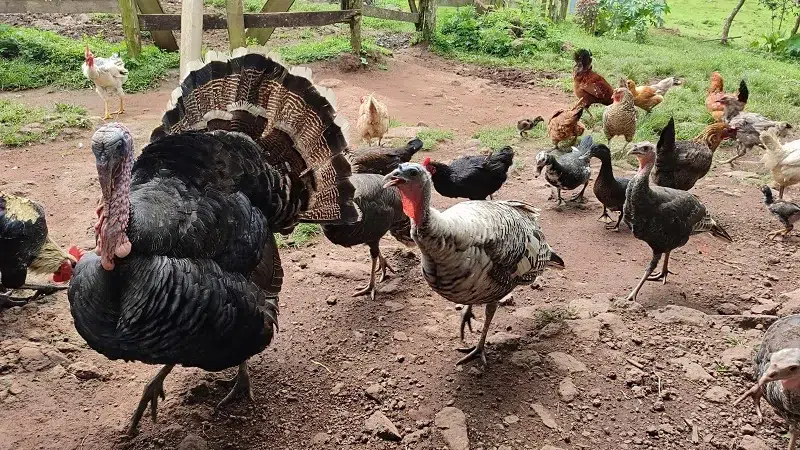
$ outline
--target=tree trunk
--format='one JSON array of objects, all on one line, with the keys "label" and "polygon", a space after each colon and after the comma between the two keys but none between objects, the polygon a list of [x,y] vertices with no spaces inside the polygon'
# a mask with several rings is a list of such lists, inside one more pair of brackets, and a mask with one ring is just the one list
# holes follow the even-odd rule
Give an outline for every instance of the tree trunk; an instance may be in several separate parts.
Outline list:
[{"label": "tree trunk", "polygon": [[738,13],[744,4],[745,0],[739,0],[738,4],[734,8],[729,16],[726,20],[724,24],[722,33],[720,41],[721,44],[726,45],[728,44],[729,31],[731,27],[733,21],[735,17]]},{"label": "tree trunk", "polygon": [[794,26],[790,34],[790,36],[793,36],[797,34],[800,27],[800,15],[798,15]]}]

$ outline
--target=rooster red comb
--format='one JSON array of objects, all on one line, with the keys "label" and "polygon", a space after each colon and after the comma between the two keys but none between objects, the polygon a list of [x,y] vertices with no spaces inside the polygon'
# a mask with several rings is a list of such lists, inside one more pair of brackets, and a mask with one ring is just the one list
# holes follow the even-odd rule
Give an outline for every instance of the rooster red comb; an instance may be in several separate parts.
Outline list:
[{"label": "rooster red comb", "polygon": [[426,167],[430,165],[431,163],[431,158],[429,157],[425,157],[423,160],[422,165]]},{"label": "rooster red comb", "polygon": [[68,251],[68,254],[75,258],[76,262],[80,260],[84,254],[85,252],[81,249],[76,246],[72,246]]}]

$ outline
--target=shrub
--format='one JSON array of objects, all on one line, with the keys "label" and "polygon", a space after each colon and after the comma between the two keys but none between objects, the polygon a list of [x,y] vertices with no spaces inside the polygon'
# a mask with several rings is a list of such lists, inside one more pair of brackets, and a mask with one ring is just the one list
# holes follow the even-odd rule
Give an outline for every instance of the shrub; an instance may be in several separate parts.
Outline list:
[{"label": "shrub", "polygon": [[575,12],[575,22],[579,25],[588,33],[593,34],[597,31],[597,24],[600,6],[598,0],[578,0]]},{"label": "shrub", "polygon": [[669,8],[664,0],[599,0],[596,28],[595,33],[604,34],[620,35],[632,32],[638,42],[643,42],[647,37],[648,27],[653,26],[663,26],[665,14],[669,13]]},{"label": "shrub", "polygon": [[501,57],[512,56],[527,56],[545,49],[558,49],[562,44],[552,34],[551,23],[530,9],[503,8],[479,15],[473,7],[460,8],[454,15],[444,21],[438,32],[434,44],[444,50],[458,49]]}]

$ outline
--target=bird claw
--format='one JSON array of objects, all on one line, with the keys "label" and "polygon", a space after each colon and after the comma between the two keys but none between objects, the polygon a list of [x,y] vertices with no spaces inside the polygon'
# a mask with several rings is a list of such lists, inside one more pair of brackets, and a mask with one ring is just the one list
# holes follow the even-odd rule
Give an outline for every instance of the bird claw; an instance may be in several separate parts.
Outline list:
[{"label": "bird claw", "polygon": [[667,279],[667,275],[672,274],[672,275],[676,275],[675,273],[667,269],[666,273],[660,272],[656,274],[652,275],[647,278],[647,281],[662,281],[663,279],[663,284],[666,284]]},{"label": "bird claw", "polygon": [[158,398],[165,399],[165,392],[163,386],[163,379],[153,379],[145,388],[144,392],[141,398],[138,406],[127,428],[126,435],[131,436],[137,435],[138,429],[138,425],[148,405],[150,405],[150,415],[154,424],[157,420],[157,414]]},{"label": "bird claw", "polygon": [[760,400],[763,394],[761,384],[757,383],[737,399],[737,400],[731,405],[735,407],[745,399],[751,397],[754,403],[759,424],[763,422],[763,415],[760,404]]},{"label": "bird claw", "polygon": [[467,307],[464,311],[461,317],[460,330],[460,337],[461,341],[464,341],[464,330],[465,326],[469,328],[470,333],[473,333],[473,329],[471,323],[471,319],[476,318],[472,312],[471,307]]},{"label": "bird claw", "polygon": [[351,296],[356,297],[363,296],[369,294],[372,300],[374,301],[376,297],[376,287],[374,284],[370,284],[365,287],[361,288],[360,288]]},{"label": "bird claw", "polygon": [[484,347],[472,346],[474,347],[462,348],[458,348],[457,351],[464,353],[468,353],[465,357],[459,360],[455,365],[463,365],[477,359],[480,359],[484,366],[488,364],[487,363]]},{"label": "bird claw", "polygon": [[614,221],[605,211],[597,220],[597,221],[608,224],[613,223],[614,223]]}]

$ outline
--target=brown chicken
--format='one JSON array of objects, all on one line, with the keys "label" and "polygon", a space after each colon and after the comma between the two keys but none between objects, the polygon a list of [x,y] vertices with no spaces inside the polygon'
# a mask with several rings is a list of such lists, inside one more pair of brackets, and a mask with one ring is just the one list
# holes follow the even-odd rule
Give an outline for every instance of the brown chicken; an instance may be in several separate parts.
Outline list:
[{"label": "brown chicken", "polygon": [[613,88],[603,77],[592,70],[592,55],[590,51],[586,49],[581,49],[575,52],[574,57],[575,65],[573,71],[573,87],[575,95],[579,99],[573,108],[580,106],[587,108],[587,112],[592,116],[590,111],[588,111],[588,107],[594,104],[610,105],[612,101]]},{"label": "brown chicken", "polygon": [[746,84],[744,80],[741,81],[737,93],[733,94],[724,92],[724,80],[719,72],[715,72],[711,74],[710,85],[705,103],[707,108],[715,120],[719,122],[723,120],[723,116],[727,102],[720,101],[724,98],[735,100],[739,102],[736,106],[739,112],[743,109],[748,100],[749,92]]},{"label": "brown chicken", "polygon": [[573,146],[579,137],[585,132],[585,125],[580,121],[584,108],[576,108],[568,111],[564,110],[559,110],[553,115],[548,124],[548,134],[557,149],[560,142],[568,142]]},{"label": "brown chicken", "polygon": [[361,105],[359,108],[359,116],[357,122],[356,129],[359,140],[366,140],[370,146],[373,139],[377,139],[379,147],[382,141],[382,137],[388,132],[390,120],[386,106],[375,98],[373,93],[369,95],[361,97]]},{"label": "brown chicken", "polygon": [[637,118],[633,95],[627,87],[620,87],[615,90],[613,94],[613,103],[605,108],[603,115],[603,126],[604,132],[610,146],[611,139],[616,136],[624,136],[626,143],[623,147],[622,152],[632,140],[636,132]]},{"label": "brown chicken", "polygon": [[650,113],[652,109],[663,101],[663,96],[657,93],[656,89],[651,86],[637,86],[633,80],[628,79],[626,83],[627,87],[633,95],[634,99],[634,104],[648,113]]},{"label": "brown chicken", "polygon": [[651,175],[651,181],[659,186],[682,190],[690,190],[696,182],[707,174],[711,167],[714,153],[723,140],[735,136],[737,131],[722,123],[717,123],[709,125],[694,139],[686,141],[676,141],[674,119],[671,118],[667,125],[662,131],[656,150],[657,156],[654,169]]}]

